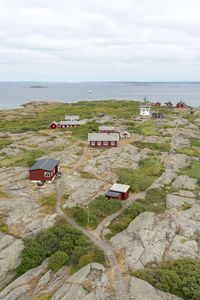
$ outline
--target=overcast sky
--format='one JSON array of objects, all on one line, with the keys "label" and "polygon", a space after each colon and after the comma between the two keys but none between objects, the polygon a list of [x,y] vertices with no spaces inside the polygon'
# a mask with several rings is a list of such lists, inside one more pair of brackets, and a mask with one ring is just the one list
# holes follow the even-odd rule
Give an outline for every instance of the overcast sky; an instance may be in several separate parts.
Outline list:
[{"label": "overcast sky", "polygon": [[69,81],[196,81],[200,80],[200,0],[79,0],[0,0],[0,80]]}]

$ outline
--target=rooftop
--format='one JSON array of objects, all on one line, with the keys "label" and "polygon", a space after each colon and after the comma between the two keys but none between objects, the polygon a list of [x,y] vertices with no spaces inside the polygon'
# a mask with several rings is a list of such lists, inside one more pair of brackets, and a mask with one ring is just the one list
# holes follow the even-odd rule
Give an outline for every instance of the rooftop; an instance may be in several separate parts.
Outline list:
[{"label": "rooftop", "polygon": [[45,158],[47,159],[42,159],[37,161],[29,170],[29,171],[38,170],[38,169],[43,170],[52,171],[59,162],[59,160],[57,160],[50,158]]},{"label": "rooftop", "polygon": [[115,183],[116,184],[112,184],[114,185],[110,188],[110,191],[118,192],[122,193],[125,193],[129,190],[130,186],[131,185],[127,185]]},{"label": "rooftop", "polygon": [[88,141],[119,141],[119,134],[117,133],[88,133]]}]

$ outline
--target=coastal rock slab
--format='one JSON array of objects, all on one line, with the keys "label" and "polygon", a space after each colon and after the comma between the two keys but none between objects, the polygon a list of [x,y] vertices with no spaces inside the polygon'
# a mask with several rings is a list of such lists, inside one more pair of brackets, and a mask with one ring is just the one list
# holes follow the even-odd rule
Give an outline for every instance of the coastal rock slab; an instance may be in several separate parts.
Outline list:
[{"label": "coastal rock slab", "polygon": [[21,253],[24,247],[24,246],[23,242],[19,239],[17,239],[9,235],[6,235],[1,232],[0,233],[0,266],[1,264],[0,271],[0,288],[4,287],[16,274],[15,270],[16,268],[19,264],[21,260]]},{"label": "coastal rock slab", "polygon": [[191,205],[195,204],[195,199],[183,197],[177,196],[178,195],[169,194],[168,196],[167,194],[166,201],[166,205],[168,208],[175,207],[180,207],[187,203]]},{"label": "coastal rock slab", "polygon": [[147,282],[143,280],[139,279],[135,277],[131,277],[130,284],[130,292],[131,300],[168,300],[166,299],[175,300],[183,300],[183,299],[176,296],[175,295],[167,294],[155,288]]},{"label": "coastal rock slab", "polygon": [[182,175],[178,176],[172,184],[172,188],[173,187],[177,189],[183,189],[190,190],[194,190],[196,186],[198,180],[194,178],[191,178],[185,175]]}]

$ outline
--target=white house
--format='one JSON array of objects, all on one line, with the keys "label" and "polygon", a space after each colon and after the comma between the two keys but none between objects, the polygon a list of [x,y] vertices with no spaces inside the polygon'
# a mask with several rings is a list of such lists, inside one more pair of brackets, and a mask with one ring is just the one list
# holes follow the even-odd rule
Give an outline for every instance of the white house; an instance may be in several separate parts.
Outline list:
[{"label": "white house", "polygon": [[118,147],[119,138],[119,134],[117,133],[88,133],[88,143],[90,147]]},{"label": "white house", "polygon": [[141,105],[140,108],[140,115],[143,116],[149,116],[150,114],[150,106],[146,105]]}]

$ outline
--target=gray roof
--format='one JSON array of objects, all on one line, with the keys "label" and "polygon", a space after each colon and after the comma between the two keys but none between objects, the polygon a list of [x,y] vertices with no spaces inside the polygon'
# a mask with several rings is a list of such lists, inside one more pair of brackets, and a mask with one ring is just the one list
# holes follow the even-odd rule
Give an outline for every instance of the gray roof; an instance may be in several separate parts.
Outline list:
[{"label": "gray roof", "polygon": [[45,158],[47,159],[42,159],[37,161],[29,170],[30,171],[35,170],[39,170],[37,169],[43,170],[52,171],[59,162],[59,160],[57,160],[50,158]]},{"label": "gray roof", "polygon": [[91,141],[119,141],[119,134],[117,133],[88,133],[88,139],[89,143]]},{"label": "gray roof", "polygon": [[108,191],[105,196],[114,197],[116,198],[120,196],[120,193],[116,192]]},{"label": "gray roof", "polygon": [[107,130],[110,131],[108,130],[113,131],[115,130],[115,126],[99,126],[99,130]]}]

